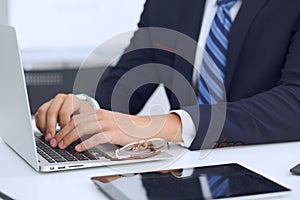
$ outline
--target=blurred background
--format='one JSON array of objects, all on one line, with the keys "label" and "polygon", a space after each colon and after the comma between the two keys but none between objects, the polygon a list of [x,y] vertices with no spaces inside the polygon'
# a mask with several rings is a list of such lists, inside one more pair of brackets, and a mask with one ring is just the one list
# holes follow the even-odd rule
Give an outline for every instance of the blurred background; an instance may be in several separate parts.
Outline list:
[{"label": "blurred background", "polygon": [[[28,0],[24,1],[18,0],[0,0],[0,24],[7,24],[15,27],[16,29],[25,75],[31,108],[33,114],[41,104],[53,97],[59,92],[68,93],[72,92],[75,78],[80,65],[97,47],[113,37],[128,31],[135,30],[141,14],[145,0],[110,0],[108,1],[102,0]],[[130,37],[114,41],[99,50],[90,62],[81,72],[81,76],[88,79],[95,78],[106,64],[121,53],[128,44]],[[87,81],[87,85],[82,87],[80,92],[93,96],[95,91],[88,88],[95,88],[95,86],[89,86]]]}]

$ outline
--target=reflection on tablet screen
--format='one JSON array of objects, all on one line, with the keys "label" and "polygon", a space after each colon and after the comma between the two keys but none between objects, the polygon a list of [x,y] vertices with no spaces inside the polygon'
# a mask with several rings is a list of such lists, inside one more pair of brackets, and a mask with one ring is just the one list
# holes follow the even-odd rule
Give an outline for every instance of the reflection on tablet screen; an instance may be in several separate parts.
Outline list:
[{"label": "reflection on tablet screen", "polygon": [[111,199],[180,199],[219,199],[235,197],[251,197],[255,198],[260,197],[271,197],[285,194],[290,190],[260,175],[237,164],[227,164],[225,165],[221,165],[202,167],[187,169],[179,169],[157,172],[153,172],[143,173],[125,177],[121,175],[92,177],[91,179],[95,182],[102,192],[106,194]]}]

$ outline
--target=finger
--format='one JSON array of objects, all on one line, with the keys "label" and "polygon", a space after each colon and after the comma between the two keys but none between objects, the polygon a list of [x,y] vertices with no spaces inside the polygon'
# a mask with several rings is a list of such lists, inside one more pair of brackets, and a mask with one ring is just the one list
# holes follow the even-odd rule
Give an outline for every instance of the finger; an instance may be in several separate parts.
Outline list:
[{"label": "finger", "polygon": [[73,125],[73,129],[70,131],[69,127],[64,130],[60,131],[56,136],[57,144],[58,142],[58,147],[62,149],[66,148],[68,146],[78,139],[84,137],[82,136],[94,134],[102,131],[97,121],[89,121],[91,122],[82,123],[78,125]]},{"label": "finger", "polygon": [[42,133],[46,133],[46,114],[49,107],[52,101],[51,99],[50,101],[49,101],[45,103],[41,106],[39,108],[35,114],[35,118],[36,126]]},{"label": "finger", "polygon": [[50,134],[52,139],[55,135],[56,131],[56,127],[58,120],[58,114],[62,105],[63,105],[65,98],[66,95],[62,94],[58,94],[54,99],[48,109],[46,115],[46,131],[47,135]]},{"label": "finger", "polygon": [[[53,147],[57,147],[58,143],[60,147],[61,148],[65,148],[70,143],[65,143],[65,141],[61,141],[69,134],[74,134],[74,132],[78,131],[76,130],[76,126],[80,126],[78,125],[82,123],[92,122],[92,121],[96,122],[97,120],[97,118],[94,113],[88,113],[84,114],[80,114],[72,117],[70,122],[61,129],[51,141],[50,144]],[[75,141],[79,138],[78,137],[74,137],[74,135],[70,136],[69,137],[70,142]]]},{"label": "finger", "polygon": [[112,117],[110,113],[110,111],[106,111],[102,109],[98,109],[100,110],[97,110],[87,113],[80,114],[72,116],[72,119],[74,119],[77,125],[78,125],[82,123],[93,121],[97,121],[110,120]]},{"label": "finger", "polygon": [[108,140],[105,136],[104,134],[100,133],[94,135],[93,136],[77,145],[76,144],[75,150],[79,152],[81,152],[87,150],[100,144],[103,144],[108,142]]},{"label": "finger", "polygon": [[79,109],[79,101],[75,98],[77,98],[76,96],[72,94],[68,94],[65,98],[65,100],[59,112],[59,121],[61,128],[65,127],[71,120],[71,116]]},{"label": "finger", "polygon": [[73,116],[68,124],[63,127],[56,135],[55,138],[52,139],[50,143],[52,147],[56,147],[58,143],[60,143],[64,137],[65,137],[73,131],[73,129],[76,129],[76,125],[77,127],[80,123],[84,123],[88,118],[91,121],[95,119],[95,117],[90,117],[90,114],[81,114],[79,115]]},{"label": "finger", "polygon": [[[34,115],[35,126],[39,129],[40,125],[39,124],[38,117],[38,113],[37,111]],[[41,130],[40,132],[42,132]]]},{"label": "finger", "polygon": [[102,116],[98,114],[102,112],[97,111],[95,112],[81,114],[73,116],[71,120],[62,130],[57,133],[54,139],[52,139],[50,143],[52,147],[56,147],[59,143],[59,147],[63,149],[65,148],[73,142],[82,137],[86,135],[92,134],[103,131],[99,121],[101,117]]},{"label": "finger", "polygon": [[75,127],[74,123],[71,123],[70,121],[69,125],[66,126],[59,131],[55,136],[55,137],[50,140],[50,146],[52,146],[54,148],[58,146],[58,142],[59,144],[62,139],[64,137],[71,132],[72,132],[72,131]]}]

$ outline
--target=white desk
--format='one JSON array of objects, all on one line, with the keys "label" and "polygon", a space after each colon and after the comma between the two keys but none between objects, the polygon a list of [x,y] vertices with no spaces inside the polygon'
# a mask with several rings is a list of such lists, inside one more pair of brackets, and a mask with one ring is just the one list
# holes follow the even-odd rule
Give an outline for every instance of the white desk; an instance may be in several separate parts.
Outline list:
[{"label": "white desk", "polygon": [[188,152],[183,156],[175,161],[161,162],[127,165],[111,167],[104,167],[80,170],[76,170],[64,172],[44,173],[39,173],[35,171],[24,161],[17,155],[0,139],[0,154],[1,158],[0,177],[0,191],[16,199],[28,199],[32,200],[37,199],[87,199],[91,200],[96,199],[105,199],[105,197],[92,182],[89,178],[96,175],[107,175],[122,172],[129,172],[133,170],[142,171],[149,169],[173,168],[186,167],[234,162],[239,163],[257,172],[261,173],[267,177],[280,183],[292,189],[291,194],[282,199],[300,199],[300,176],[291,175],[288,170],[300,161],[300,142],[265,145],[249,146],[218,149],[207,151],[200,151]]}]

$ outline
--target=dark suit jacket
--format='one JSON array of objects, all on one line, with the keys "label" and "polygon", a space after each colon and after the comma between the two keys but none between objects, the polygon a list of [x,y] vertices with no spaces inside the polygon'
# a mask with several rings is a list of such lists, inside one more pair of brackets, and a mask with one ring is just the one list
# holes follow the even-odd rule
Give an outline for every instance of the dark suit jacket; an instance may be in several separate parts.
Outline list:
[{"label": "dark suit jacket", "polygon": [[[242,6],[233,24],[229,37],[229,46],[225,78],[225,86],[227,97],[226,114],[224,125],[218,137],[206,138],[209,134],[214,134],[219,131],[212,129],[208,131],[209,124],[222,124],[222,117],[224,113],[220,112],[225,108],[225,104],[219,104],[213,107],[215,113],[219,113],[221,117],[210,120],[212,108],[210,105],[195,105],[195,103],[181,103],[177,96],[168,87],[168,95],[173,109],[183,108],[191,115],[197,128],[197,134],[190,149],[198,149],[202,147],[209,147],[215,143],[238,144],[252,144],[300,140],[300,0],[243,0]],[[183,48],[193,56],[195,52],[195,47],[187,48],[173,37],[165,45],[164,40],[158,41],[151,36],[139,38],[138,31],[133,38],[131,44],[128,48],[146,41],[161,48],[154,49],[144,44],[143,48],[131,51],[124,54],[115,68],[108,70],[101,80],[97,90],[96,97],[102,108],[110,109],[133,114],[138,112],[155,88],[156,84],[148,84],[138,88],[130,98],[129,103],[125,101],[116,109],[112,108],[112,91],[118,80],[129,70],[146,63],[158,63],[168,66],[181,74],[192,84],[193,66],[175,52]],[[198,41],[200,32],[205,0],[148,0],[145,5],[144,10],[139,23],[139,27],[160,27],[178,31]],[[147,74],[141,74],[136,76],[141,79],[146,78]],[[127,87],[123,87],[123,94],[128,94]]]}]

